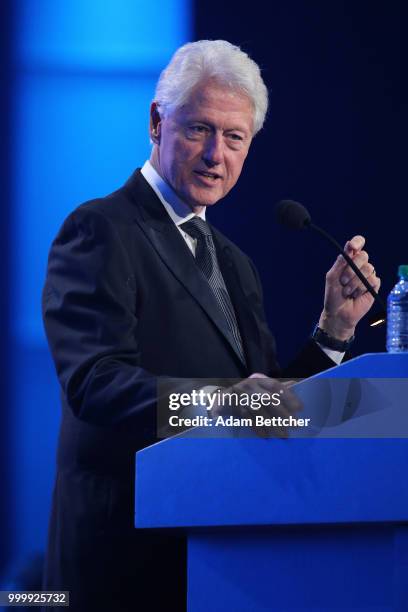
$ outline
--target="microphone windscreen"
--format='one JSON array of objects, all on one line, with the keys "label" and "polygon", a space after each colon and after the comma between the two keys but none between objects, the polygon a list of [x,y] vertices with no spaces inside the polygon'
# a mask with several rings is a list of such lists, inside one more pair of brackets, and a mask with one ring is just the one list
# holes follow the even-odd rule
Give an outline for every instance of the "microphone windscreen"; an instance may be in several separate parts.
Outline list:
[{"label": "microphone windscreen", "polygon": [[276,218],[277,222],[289,228],[298,230],[306,228],[311,222],[311,217],[307,209],[301,204],[295,201],[289,200],[281,200],[276,206]]}]

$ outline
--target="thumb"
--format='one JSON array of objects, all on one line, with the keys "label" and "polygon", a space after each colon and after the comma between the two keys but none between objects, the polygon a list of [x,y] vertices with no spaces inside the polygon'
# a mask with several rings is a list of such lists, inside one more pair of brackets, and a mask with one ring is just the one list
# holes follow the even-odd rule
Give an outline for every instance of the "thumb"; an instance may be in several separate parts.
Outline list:
[{"label": "thumb", "polygon": [[250,375],[249,378],[267,378],[269,377],[261,373],[254,373]]}]

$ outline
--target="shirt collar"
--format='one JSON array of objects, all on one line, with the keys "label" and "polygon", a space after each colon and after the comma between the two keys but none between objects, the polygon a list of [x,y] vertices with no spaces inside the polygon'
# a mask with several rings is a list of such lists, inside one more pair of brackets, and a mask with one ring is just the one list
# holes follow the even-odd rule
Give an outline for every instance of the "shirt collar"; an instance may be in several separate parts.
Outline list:
[{"label": "shirt collar", "polygon": [[158,173],[148,159],[141,169],[141,173],[152,188],[162,203],[174,223],[178,226],[196,216],[198,216],[205,221],[205,207],[203,207],[202,211],[196,215],[186,203],[181,200],[173,190]]}]

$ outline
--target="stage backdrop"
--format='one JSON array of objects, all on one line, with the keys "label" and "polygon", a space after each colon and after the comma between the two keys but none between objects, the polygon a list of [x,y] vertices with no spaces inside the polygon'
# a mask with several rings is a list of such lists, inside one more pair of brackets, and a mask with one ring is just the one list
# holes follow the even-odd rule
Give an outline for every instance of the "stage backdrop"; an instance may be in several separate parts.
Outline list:
[{"label": "stage backdrop", "polygon": [[[59,412],[58,388],[41,325],[40,298],[49,246],[65,215],[82,201],[113,191],[149,154],[147,127],[149,106],[158,74],[180,43],[199,38],[223,38],[242,46],[260,64],[271,95],[270,113],[264,131],[255,138],[240,184],[208,217],[252,256],[261,273],[270,323],[277,337],[281,361],[285,363],[308,334],[321,311],[325,273],[336,255],[318,236],[285,232],[274,225],[273,204],[284,196],[296,199],[310,207],[314,220],[329,229],[342,242],[356,233],[363,233],[386,295],[395,281],[397,264],[408,263],[406,232],[408,221],[405,190],[405,165],[407,135],[406,10],[402,1],[379,5],[370,2],[293,0],[263,3],[173,0],[160,0],[160,4],[133,0],[107,1],[79,0],[68,2],[2,1],[1,6],[1,68],[5,90],[1,98],[1,173],[4,204],[1,208],[2,289],[10,304],[3,300],[2,365],[1,460],[4,467],[0,503],[0,573],[10,569],[12,563],[44,548],[53,475]],[[360,325],[356,352],[381,351],[384,347],[384,328],[372,330]]]}]

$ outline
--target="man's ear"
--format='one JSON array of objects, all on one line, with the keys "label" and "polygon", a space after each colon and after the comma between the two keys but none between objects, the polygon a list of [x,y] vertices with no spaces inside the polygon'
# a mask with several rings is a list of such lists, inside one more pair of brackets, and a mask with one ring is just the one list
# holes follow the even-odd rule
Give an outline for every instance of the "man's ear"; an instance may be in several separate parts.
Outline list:
[{"label": "man's ear", "polygon": [[150,138],[155,144],[159,144],[160,140],[161,126],[161,118],[158,109],[157,103],[153,101],[150,108]]}]

